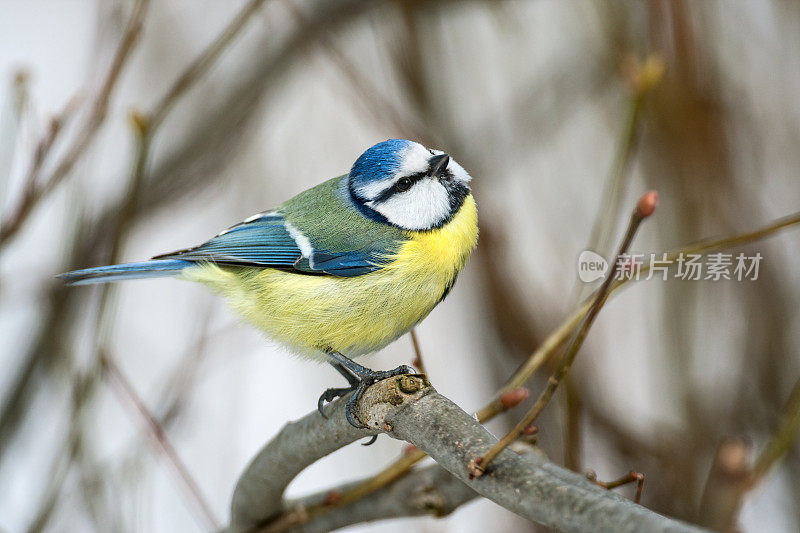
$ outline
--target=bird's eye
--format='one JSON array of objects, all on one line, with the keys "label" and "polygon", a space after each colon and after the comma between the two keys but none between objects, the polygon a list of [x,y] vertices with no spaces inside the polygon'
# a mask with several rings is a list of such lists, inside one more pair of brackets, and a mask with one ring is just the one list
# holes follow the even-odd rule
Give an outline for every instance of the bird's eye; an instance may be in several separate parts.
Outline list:
[{"label": "bird's eye", "polygon": [[405,177],[397,181],[395,185],[395,189],[399,192],[403,192],[409,189],[413,183],[409,178]]}]

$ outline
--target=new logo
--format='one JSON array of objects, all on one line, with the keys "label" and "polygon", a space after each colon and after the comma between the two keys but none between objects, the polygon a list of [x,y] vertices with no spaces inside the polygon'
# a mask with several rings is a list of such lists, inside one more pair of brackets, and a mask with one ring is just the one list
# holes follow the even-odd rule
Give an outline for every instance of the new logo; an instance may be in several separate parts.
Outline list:
[{"label": "new logo", "polygon": [[601,255],[589,250],[585,250],[579,255],[578,262],[578,273],[581,281],[587,283],[603,278],[609,267],[608,263]]}]

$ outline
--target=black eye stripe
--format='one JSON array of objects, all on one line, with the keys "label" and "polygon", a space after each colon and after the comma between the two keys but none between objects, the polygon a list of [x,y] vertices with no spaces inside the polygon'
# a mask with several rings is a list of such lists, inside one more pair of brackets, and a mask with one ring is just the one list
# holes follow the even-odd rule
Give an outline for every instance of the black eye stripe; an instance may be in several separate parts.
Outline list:
[{"label": "black eye stripe", "polygon": [[[405,191],[401,191],[397,190],[395,182],[380,193],[373,201],[376,203],[382,203],[388,200],[394,195]],[[406,191],[409,190],[418,182],[422,179],[429,176],[426,170],[409,176],[405,176],[400,179],[407,179],[412,183]]]}]

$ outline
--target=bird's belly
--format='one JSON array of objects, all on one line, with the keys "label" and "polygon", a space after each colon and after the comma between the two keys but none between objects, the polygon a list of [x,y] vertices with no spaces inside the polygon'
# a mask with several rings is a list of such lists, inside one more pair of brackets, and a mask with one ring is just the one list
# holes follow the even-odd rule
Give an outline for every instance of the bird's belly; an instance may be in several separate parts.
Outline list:
[{"label": "bird's belly", "polygon": [[227,298],[236,311],[271,337],[305,355],[320,356],[323,349],[331,349],[353,356],[375,351],[385,346],[407,331],[426,316],[440,300],[453,280],[437,274],[422,275],[388,267],[366,275],[348,278],[300,275],[269,269],[224,269],[208,265],[196,268],[190,277],[209,285]]},{"label": "bird's belly", "polygon": [[221,268],[211,264],[201,265],[184,271],[184,277],[204,283],[227,298],[234,309],[271,337],[305,356],[320,357],[322,350],[332,349],[351,356],[362,355],[382,348],[406,332],[426,316],[446,296],[477,240],[477,218],[474,202],[469,198],[452,222],[442,229],[426,232],[408,232],[409,239],[383,268],[368,274],[352,277],[343,277],[306,275],[266,268]]}]

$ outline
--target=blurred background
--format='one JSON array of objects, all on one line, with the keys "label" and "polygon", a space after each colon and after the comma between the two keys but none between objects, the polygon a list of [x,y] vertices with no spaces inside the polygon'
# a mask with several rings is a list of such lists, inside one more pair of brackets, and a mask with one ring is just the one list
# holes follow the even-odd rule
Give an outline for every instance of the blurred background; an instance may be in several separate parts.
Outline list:
[{"label": "blurred background", "polygon": [[[145,258],[196,243],[327,178],[345,173],[362,150],[386,138],[410,138],[448,152],[471,172],[480,212],[481,243],[451,295],[417,328],[424,359],[433,386],[468,411],[479,408],[588,292],[577,276],[577,255],[588,247],[609,254],[637,197],[650,188],[660,191],[660,207],[638,235],[634,251],[659,253],[709,236],[741,233],[797,211],[800,204],[800,3],[785,1],[474,1],[418,0],[328,1],[0,0],[0,475],[0,531],[198,531],[226,521],[233,486],[248,460],[283,424],[312,410],[321,391],[342,381],[331,369],[293,358],[249,327],[203,287],[174,280],[148,280],[105,286],[64,288],[53,275],[70,269]],[[578,471],[595,470],[600,479],[615,479],[632,469],[646,474],[642,503],[656,511],[721,529],[788,532],[800,529],[800,447],[795,443],[752,490],[740,490],[742,479],[776,432],[800,372],[799,233],[794,229],[733,251],[764,256],[756,281],[640,281],[610,299],[562,389],[539,421],[539,444],[552,460]],[[298,497],[376,472],[399,455],[402,444],[383,437],[369,449],[354,444],[308,469],[289,488]],[[537,527],[487,501],[475,500],[447,517],[399,520],[352,527],[351,531],[538,531]],[[137,400],[158,420],[196,486],[187,485],[155,446]],[[407,336],[365,362],[376,369],[410,362],[414,351]],[[501,434],[523,413],[519,407],[488,425]],[[543,368],[528,386],[538,395],[549,373]]]}]

